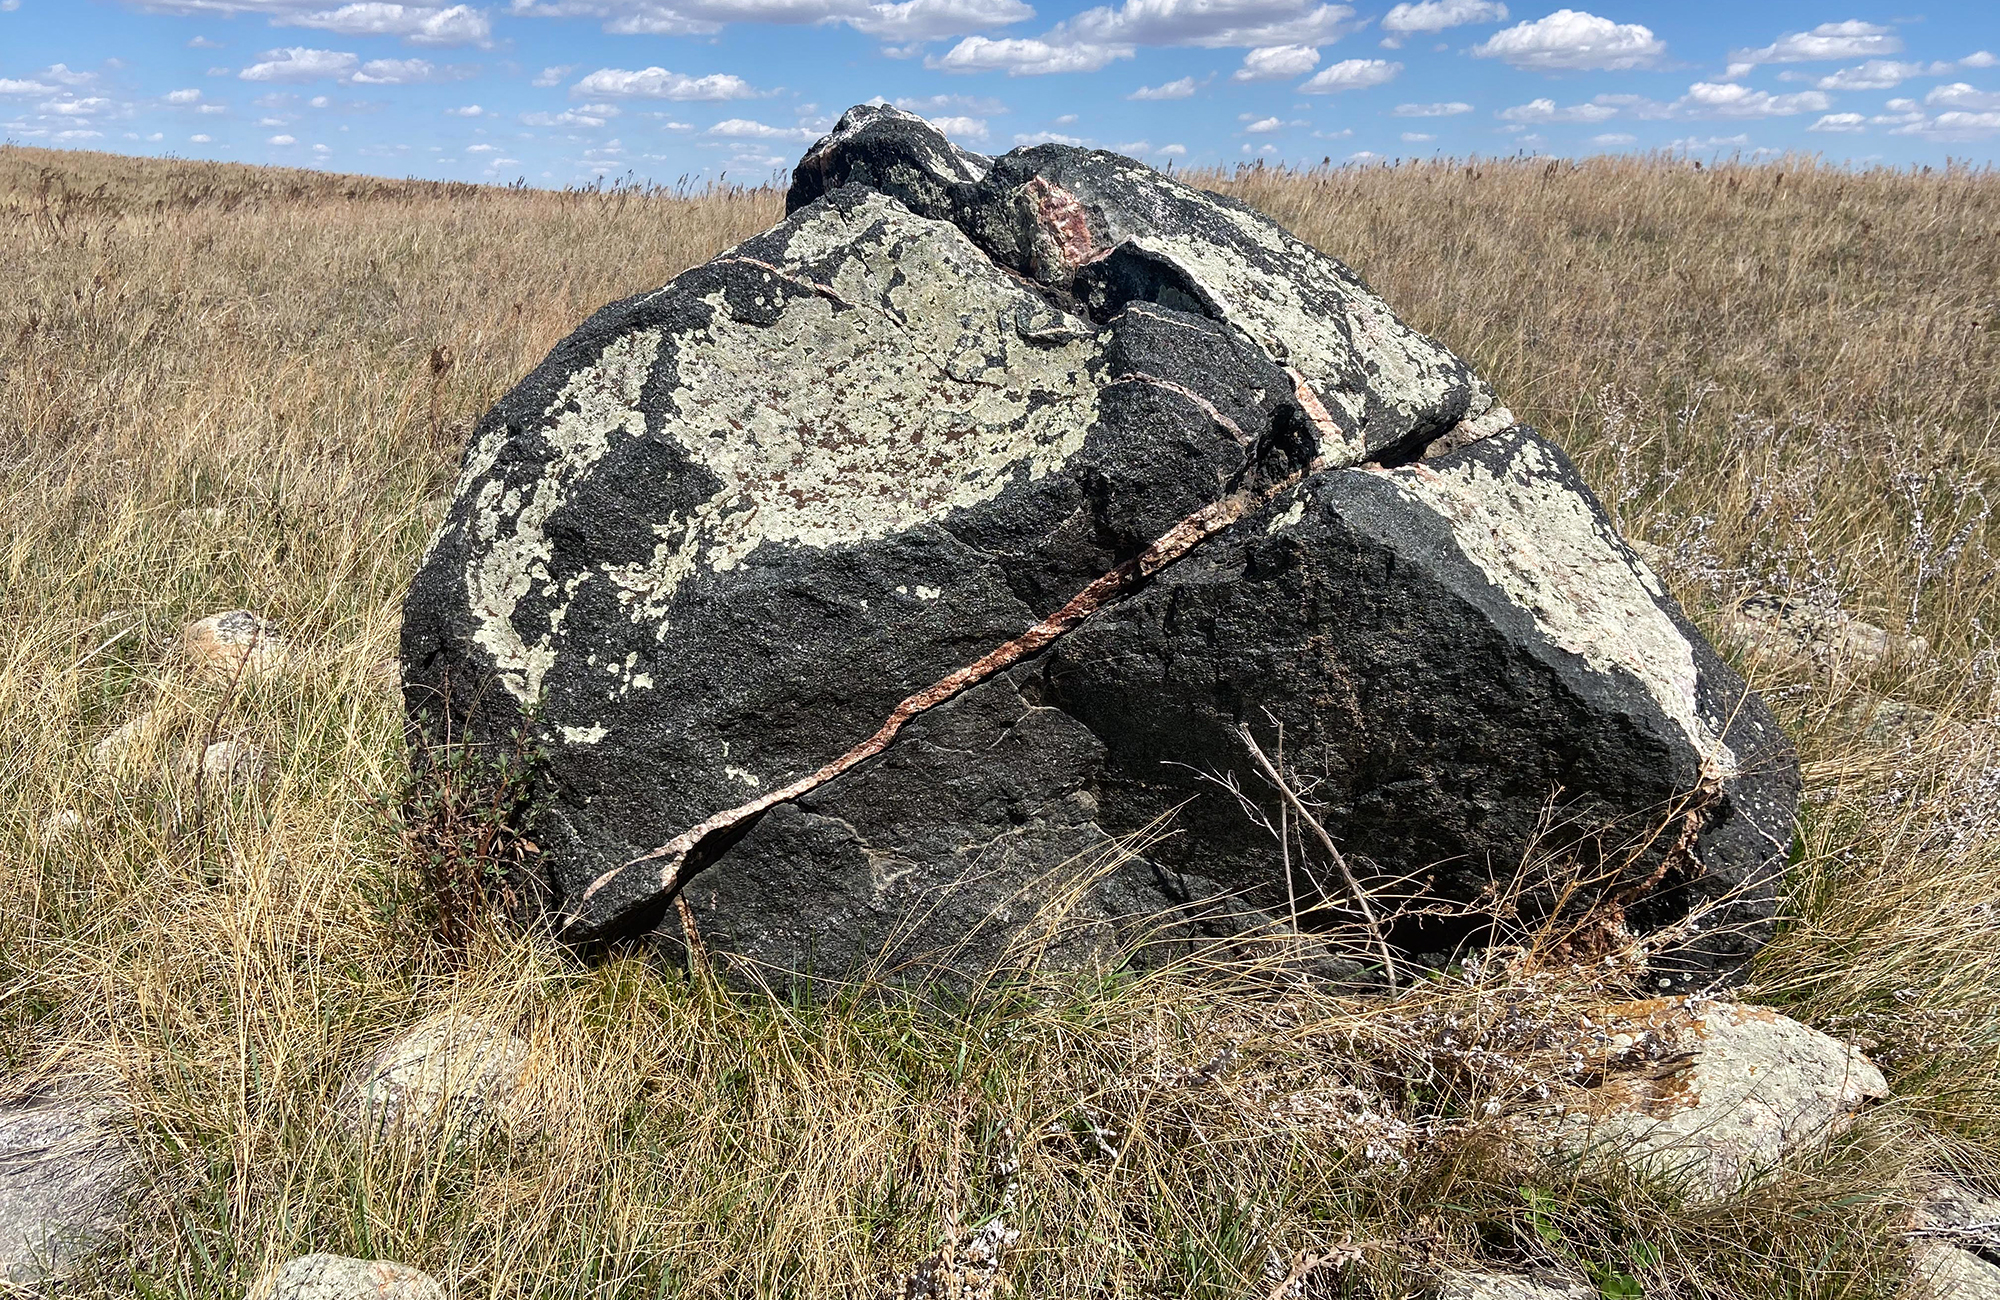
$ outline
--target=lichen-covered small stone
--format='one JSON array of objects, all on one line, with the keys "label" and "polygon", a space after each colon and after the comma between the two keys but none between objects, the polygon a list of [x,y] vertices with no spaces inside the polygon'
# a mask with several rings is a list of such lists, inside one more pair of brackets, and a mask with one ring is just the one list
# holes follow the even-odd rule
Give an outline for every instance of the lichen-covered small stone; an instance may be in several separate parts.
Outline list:
[{"label": "lichen-covered small stone", "polygon": [[264,786],[273,778],[274,770],[271,760],[262,750],[250,742],[238,739],[224,739],[204,746],[197,765],[203,777],[226,788],[246,789]]},{"label": "lichen-covered small stone", "polygon": [[121,1107],[102,1100],[58,1097],[0,1107],[0,1292],[11,1286],[28,1288],[62,1276],[119,1230],[140,1187],[140,1171],[136,1156],[117,1129]]},{"label": "lichen-covered small stone", "polygon": [[445,1290],[438,1280],[416,1268],[392,1261],[354,1258],[322,1253],[293,1258],[274,1267],[250,1287],[245,1300],[444,1300]]},{"label": "lichen-covered small stone", "polygon": [[506,1025],[487,1017],[444,1013],[421,1022],[376,1051],[354,1072],[337,1103],[344,1122],[367,1138],[427,1139],[439,1135],[481,1135],[493,1132],[525,1137],[541,1126],[532,1085],[537,1073],[529,1044]]},{"label": "lichen-covered small stone", "polygon": [[249,610],[237,609],[211,615],[190,624],[183,632],[182,644],[187,657],[200,674],[211,681],[247,683],[270,675],[285,665],[291,649],[289,640],[271,623]]},{"label": "lichen-covered small stone", "polygon": [[1576,1158],[1619,1160],[1648,1176],[1676,1180],[1696,1199],[1723,1198],[1777,1169],[1800,1149],[1842,1131],[1862,1107],[1889,1096],[1883,1074],[1856,1048],[1766,1008],[1702,999],[1665,998],[1610,1009],[1599,1026],[1607,1047],[1602,1075],[1594,1085],[1560,1101],[1548,1118],[1523,1120],[1518,1130]]},{"label": "lichen-covered small stone", "polygon": [[1454,1270],[1445,1274],[1436,1289],[1435,1300],[1600,1300],[1601,1290],[1581,1282],[1508,1273],[1461,1270]]}]

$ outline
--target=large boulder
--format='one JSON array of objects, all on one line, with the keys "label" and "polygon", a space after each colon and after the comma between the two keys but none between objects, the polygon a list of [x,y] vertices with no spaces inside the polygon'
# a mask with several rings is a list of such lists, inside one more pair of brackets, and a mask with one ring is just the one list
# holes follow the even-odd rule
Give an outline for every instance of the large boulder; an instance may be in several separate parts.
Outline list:
[{"label": "large boulder", "polygon": [[[1060,893],[1069,918],[1051,938],[1059,960],[1088,961],[1139,919],[1175,915],[1206,934],[1353,920],[1357,905],[1327,857],[1288,860],[1213,776],[1277,807],[1237,728],[1246,723],[1318,809],[1402,960],[1439,961],[1492,932],[1492,911],[1531,923],[1563,895],[1559,858],[1587,882],[1570,896],[1579,951],[1635,928],[1662,931],[1663,981],[1704,981],[1753,950],[1769,925],[1797,798],[1797,763],[1778,727],[1624,544],[1562,453],[1516,421],[1460,359],[1402,323],[1352,272],[1249,209],[1107,153],[1044,145],[991,160],[959,150],[914,115],[862,106],[799,164],[784,223],[657,289],[603,308],[476,427],[452,504],[407,598],[402,646],[408,708],[428,740],[534,754],[534,789],[522,801],[565,934],[584,941],[646,932],[678,896],[709,946],[788,970],[838,971],[936,949],[988,961]],[[1103,852],[1171,819],[1135,854]],[[1426,917],[1398,913],[1392,894],[1431,901]]]}]

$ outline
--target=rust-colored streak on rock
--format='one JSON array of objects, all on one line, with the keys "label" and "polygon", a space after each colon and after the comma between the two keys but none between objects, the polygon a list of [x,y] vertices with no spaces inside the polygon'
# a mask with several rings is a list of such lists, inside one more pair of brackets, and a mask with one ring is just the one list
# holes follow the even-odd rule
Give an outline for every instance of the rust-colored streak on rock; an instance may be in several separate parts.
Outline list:
[{"label": "rust-colored streak on rock", "polygon": [[1312,466],[1313,470],[1339,467],[1331,454],[1335,449],[1344,448],[1349,440],[1303,375],[1293,367],[1286,367],[1286,372],[1293,382],[1296,399],[1314,430],[1320,448]]},{"label": "rust-colored streak on rock", "polygon": [[1202,410],[1211,420],[1230,434],[1239,445],[1248,447],[1254,440],[1239,425],[1199,394],[1177,382],[1143,372],[1126,372],[1112,379],[1107,387],[1125,384],[1143,384],[1155,387],[1182,397]]},{"label": "rust-colored streak on rock", "polygon": [[766,261],[738,254],[728,254],[715,259],[709,265],[716,265],[733,263],[752,266],[765,272],[782,281],[813,294],[823,297],[841,307],[850,307],[854,306],[830,286],[796,274],[782,267]]},{"label": "rust-colored streak on rock", "polygon": [[874,734],[809,774],[746,803],[715,814],[656,849],[598,877],[582,895],[586,901],[630,869],[649,862],[660,862],[659,890],[672,890],[693,850],[710,836],[730,830],[778,805],[795,800],[883,752],[909,721],[1035,654],[1145,580],[1189,553],[1192,549],[1304,477],[1296,473],[1261,490],[1235,493],[1186,516],[1137,556],[1095,579],[1053,614],[982,657],[902,701]]},{"label": "rust-colored streak on rock", "polygon": [[1093,260],[1097,252],[1086,210],[1076,198],[1063,188],[1037,175],[1023,188],[1034,205],[1035,219],[1049,233],[1062,260],[1070,268],[1080,267]]}]

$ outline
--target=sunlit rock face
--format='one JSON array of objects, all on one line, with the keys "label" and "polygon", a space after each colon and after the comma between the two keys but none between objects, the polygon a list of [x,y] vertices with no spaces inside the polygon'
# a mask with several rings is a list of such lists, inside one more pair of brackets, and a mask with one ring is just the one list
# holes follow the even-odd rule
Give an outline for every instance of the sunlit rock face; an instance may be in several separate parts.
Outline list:
[{"label": "sunlit rock face", "polygon": [[[1352,272],[1248,209],[1107,153],[1044,145],[991,160],[959,150],[916,116],[867,105],[850,111],[799,165],[783,223],[669,284],[600,310],[482,420],[406,606],[402,658],[411,717],[430,740],[536,750],[529,824],[561,932],[581,941],[647,933],[679,897],[709,948],[779,969],[836,973],[941,951],[966,969],[1026,942],[1061,962],[1106,960],[1164,917],[1176,942],[1284,929],[1323,934],[1356,917],[1351,889],[1312,845],[1284,854],[1215,777],[1277,811],[1238,726],[1276,751],[1372,899],[1397,963],[1438,962],[1490,935],[1496,905],[1516,924],[1549,912],[1562,881],[1535,864],[1554,852],[1590,879],[1568,904],[1578,954],[1631,930],[1662,931],[1661,980],[1706,981],[1753,952],[1769,925],[1797,798],[1797,761],[1768,712],[1689,625],[1556,449],[1516,421],[1459,358],[1406,326]],[[1136,853],[1106,850],[1152,828]]]}]

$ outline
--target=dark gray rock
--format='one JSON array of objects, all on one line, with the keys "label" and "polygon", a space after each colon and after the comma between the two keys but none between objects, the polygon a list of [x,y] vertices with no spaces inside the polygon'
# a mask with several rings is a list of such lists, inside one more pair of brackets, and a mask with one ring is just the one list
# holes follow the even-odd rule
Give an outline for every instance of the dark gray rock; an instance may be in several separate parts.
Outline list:
[{"label": "dark gray rock", "polygon": [[118,1131],[121,1107],[90,1099],[44,1097],[0,1108],[0,1292],[11,1286],[27,1288],[62,1276],[122,1226],[131,1200],[141,1185],[137,1160]]},{"label": "dark gray rock", "polygon": [[[1770,920],[1797,796],[1796,761],[1774,722],[1633,557],[1561,453],[1515,421],[1463,362],[1406,326],[1348,270],[1252,211],[1108,154],[1046,145],[991,160],[962,152],[908,113],[856,108],[800,163],[785,222],[668,285],[601,310],[480,422],[454,500],[407,598],[402,648],[408,707],[429,741],[540,748],[530,823],[564,933],[583,941],[645,932],[679,892],[711,946],[792,972],[951,949],[965,966],[1030,938],[1054,868],[1104,866],[1048,939],[1058,960],[1087,963],[1170,911],[1198,937],[1336,917],[1342,890],[1284,876],[1276,849],[1203,771],[1256,783],[1237,725],[1276,735],[1370,889],[1419,889],[1468,915],[1396,923],[1392,939],[1416,960],[1441,960],[1487,933],[1479,915],[1534,845],[1584,862],[1601,930],[1675,927],[1661,966],[1675,982],[1705,979],[1754,950]],[[1176,833],[1134,856],[1106,850],[1177,813]],[[1530,879],[1515,904],[1531,920],[1554,896]]]}]

